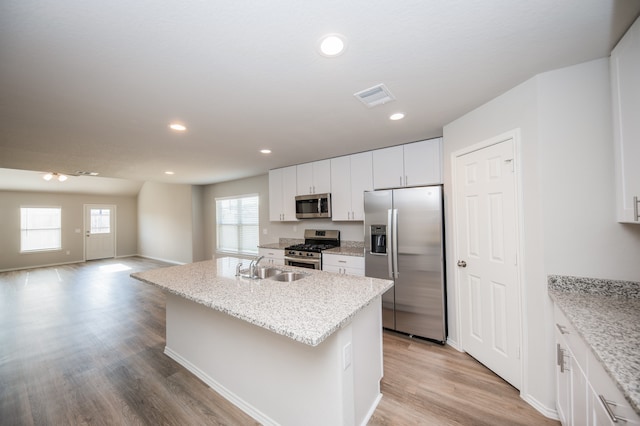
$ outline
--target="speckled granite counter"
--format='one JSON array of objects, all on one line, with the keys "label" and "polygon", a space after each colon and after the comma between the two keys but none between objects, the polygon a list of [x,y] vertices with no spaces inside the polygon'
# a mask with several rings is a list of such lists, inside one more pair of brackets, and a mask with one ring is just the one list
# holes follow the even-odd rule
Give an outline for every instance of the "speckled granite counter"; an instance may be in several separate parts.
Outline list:
[{"label": "speckled granite counter", "polygon": [[187,299],[311,346],[316,346],[345,324],[374,299],[392,286],[392,281],[283,266],[277,268],[285,270],[294,270],[308,274],[306,278],[291,282],[280,282],[268,279],[254,280],[235,276],[236,263],[242,259],[226,257],[213,260],[134,273],[132,277]]},{"label": "speckled granite counter", "polygon": [[325,250],[324,249],[323,253],[330,254],[344,255],[349,256],[360,257],[364,257],[364,247],[362,246],[357,247],[351,246],[342,246],[334,248]]},{"label": "speckled granite counter", "polygon": [[640,283],[636,282],[604,280],[553,275],[548,277],[548,287],[550,296],[574,327],[624,395],[636,412],[640,415]]}]

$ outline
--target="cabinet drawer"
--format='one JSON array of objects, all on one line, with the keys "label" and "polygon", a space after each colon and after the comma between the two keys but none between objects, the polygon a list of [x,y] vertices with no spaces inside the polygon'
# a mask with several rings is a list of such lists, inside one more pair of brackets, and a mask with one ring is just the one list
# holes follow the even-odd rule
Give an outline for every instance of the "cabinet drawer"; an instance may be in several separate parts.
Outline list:
[{"label": "cabinet drawer", "polygon": [[555,304],[554,307],[554,326],[564,339],[576,362],[583,371],[587,371],[587,355],[590,351],[586,344],[578,334],[576,330],[563,313]]},{"label": "cabinet drawer", "polygon": [[[604,369],[604,368],[592,353],[589,353],[588,363],[588,380],[593,392],[593,410],[596,411],[599,409],[607,411],[601,398],[607,401],[607,405],[612,415],[621,418],[618,424],[635,425],[640,425],[640,417],[631,406],[622,393],[617,387],[613,380]],[[605,424],[614,424],[613,419],[609,423],[605,422]],[[626,423],[621,420],[626,419]]]},{"label": "cabinet drawer", "polygon": [[364,258],[356,256],[337,255],[331,254],[323,254],[323,264],[341,267],[354,268],[364,269]]}]

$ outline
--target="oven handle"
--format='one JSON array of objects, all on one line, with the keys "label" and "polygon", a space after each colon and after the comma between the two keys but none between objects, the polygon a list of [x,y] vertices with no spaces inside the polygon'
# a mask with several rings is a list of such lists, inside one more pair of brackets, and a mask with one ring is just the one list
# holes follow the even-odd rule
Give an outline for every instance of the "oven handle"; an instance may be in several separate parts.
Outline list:
[{"label": "oven handle", "polygon": [[290,257],[285,256],[284,258],[285,262],[290,261],[301,263],[307,263],[320,265],[321,261],[320,259],[300,258]]}]

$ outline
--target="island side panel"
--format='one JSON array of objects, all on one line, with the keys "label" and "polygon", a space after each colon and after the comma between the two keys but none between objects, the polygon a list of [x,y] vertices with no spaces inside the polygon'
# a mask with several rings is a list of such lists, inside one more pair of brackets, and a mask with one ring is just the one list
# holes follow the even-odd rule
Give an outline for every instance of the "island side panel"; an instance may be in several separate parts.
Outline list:
[{"label": "island side panel", "polygon": [[[381,353],[381,346],[376,349],[368,348],[357,339],[353,340],[353,323],[361,330],[368,328],[360,322],[369,323],[370,335],[375,327],[379,334],[375,342],[381,345],[381,327],[372,312],[380,310],[379,297],[371,303],[378,308],[369,306],[356,315],[355,319],[314,348],[172,294],[167,294],[167,343],[165,352],[192,372],[233,403],[264,424],[350,425],[361,424],[366,421],[358,411],[373,412],[379,399],[380,365],[373,370],[364,363],[360,375],[373,374],[373,379],[355,381],[353,367],[374,353]],[[352,349],[352,364],[345,369],[344,348],[350,342]],[[356,404],[355,399],[364,401],[367,397],[373,400]]]}]

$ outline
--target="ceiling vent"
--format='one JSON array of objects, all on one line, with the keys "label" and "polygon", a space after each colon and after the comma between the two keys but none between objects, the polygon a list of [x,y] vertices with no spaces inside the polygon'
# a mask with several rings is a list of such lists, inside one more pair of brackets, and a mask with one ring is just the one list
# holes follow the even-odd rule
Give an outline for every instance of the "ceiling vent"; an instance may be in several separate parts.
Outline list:
[{"label": "ceiling vent", "polygon": [[395,98],[390,92],[388,88],[384,84],[380,84],[361,91],[354,94],[354,95],[369,108],[387,103],[391,101],[395,100]]}]

